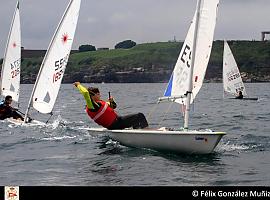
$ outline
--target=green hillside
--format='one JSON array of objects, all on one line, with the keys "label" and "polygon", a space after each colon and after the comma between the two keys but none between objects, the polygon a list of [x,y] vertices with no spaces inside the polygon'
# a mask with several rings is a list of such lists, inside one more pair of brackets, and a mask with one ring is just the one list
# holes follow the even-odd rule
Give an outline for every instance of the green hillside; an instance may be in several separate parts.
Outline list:
[{"label": "green hillside", "polygon": [[118,71],[126,71],[131,70],[134,68],[142,67],[148,70],[152,70],[152,64],[155,67],[162,67],[166,69],[166,66],[170,66],[174,64],[176,60],[179,53],[181,44],[177,43],[162,43],[158,43],[140,44],[130,49],[119,49],[103,51],[87,52],[79,53],[71,55],[70,60],[72,64],[69,70],[75,71],[80,70],[86,70],[90,66],[94,66],[95,69],[103,68],[105,66],[109,67],[109,70]]},{"label": "green hillside", "polygon": [[[64,82],[72,82],[76,80],[83,82],[163,82],[168,80],[176,61],[182,46],[182,43],[176,42],[160,42],[156,43],[150,43],[140,44],[130,49],[125,49],[103,50],[71,54],[64,78]],[[269,81],[270,79],[267,74],[270,74],[270,42],[252,41],[229,41],[229,44],[232,50],[241,72],[246,72],[248,76],[246,79],[250,79],[252,81]],[[213,47],[207,72],[206,79],[211,80],[217,80],[221,79],[222,71],[223,41],[215,41]],[[22,66],[22,74],[24,82],[32,82],[37,74],[42,58],[33,58],[29,59],[23,59]]]}]

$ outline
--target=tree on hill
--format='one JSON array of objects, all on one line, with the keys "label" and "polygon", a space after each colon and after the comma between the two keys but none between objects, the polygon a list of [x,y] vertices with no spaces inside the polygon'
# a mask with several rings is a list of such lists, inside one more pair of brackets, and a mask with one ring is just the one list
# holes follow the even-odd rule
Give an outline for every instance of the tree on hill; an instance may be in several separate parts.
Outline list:
[{"label": "tree on hill", "polygon": [[96,47],[92,45],[86,44],[88,45],[83,45],[79,46],[79,52],[94,51],[96,51]]},{"label": "tree on hill", "polygon": [[3,59],[0,59],[0,64],[4,63],[3,62]]},{"label": "tree on hill", "polygon": [[128,49],[133,47],[136,46],[136,42],[135,42],[131,40],[124,40],[126,41],[119,42],[119,43],[115,45],[115,49]]}]

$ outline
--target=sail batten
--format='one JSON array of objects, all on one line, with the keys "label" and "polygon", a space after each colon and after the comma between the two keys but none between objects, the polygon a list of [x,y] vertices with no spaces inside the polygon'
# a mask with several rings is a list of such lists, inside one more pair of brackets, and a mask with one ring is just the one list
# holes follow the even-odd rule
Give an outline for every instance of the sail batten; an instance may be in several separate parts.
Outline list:
[{"label": "sail batten", "polygon": [[19,6],[19,2],[18,0],[13,17],[6,46],[5,54],[2,67],[1,76],[0,89],[1,95],[5,96],[9,95],[12,96],[13,100],[17,102],[18,102],[19,98],[20,84],[21,52],[21,34],[20,19]]}]

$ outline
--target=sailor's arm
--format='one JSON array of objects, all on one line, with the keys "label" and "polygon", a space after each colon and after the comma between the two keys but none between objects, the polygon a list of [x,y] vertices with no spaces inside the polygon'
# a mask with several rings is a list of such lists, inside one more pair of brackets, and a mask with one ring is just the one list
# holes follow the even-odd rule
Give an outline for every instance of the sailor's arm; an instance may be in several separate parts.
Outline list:
[{"label": "sailor's arm", "polygon": [[89,94],[88,90],[78,82],[75,82],[74,84],[75,88],[76,86],[82,95],[83,95],[86,102],[88,108],[90,109],[94,109],[94,106]]}]

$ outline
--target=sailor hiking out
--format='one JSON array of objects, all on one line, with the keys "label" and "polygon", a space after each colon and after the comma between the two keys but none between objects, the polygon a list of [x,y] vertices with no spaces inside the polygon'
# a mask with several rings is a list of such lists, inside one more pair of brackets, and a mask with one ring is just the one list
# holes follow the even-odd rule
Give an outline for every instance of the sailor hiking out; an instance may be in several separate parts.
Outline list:
[{"label": "sailor hiking out", "polygon": [[123,129],[127,128],[140,129],[148,127],[148,123],[143,113],[140,113],[132,114],[124,116],[120,116],[116,113],[114,109],[118,106],[117,105],[114,100],[113,97],[109,96],[109,98],[107,102],[100,99],[101,96],[98,88],[92,87],[86,88],[78,82],[75,82],[74,85],[80,92],[84,97],[87,105],[86,106],[86,112],[90,118],[94,120],[97,124],[111,130],[116,129]]},{"label": "sailor hiking out", "polygon": [[3,120],[7,118],[13,118],[17,120],[22,120],[23,122],[24,118],[17,112],[19,110],[15,108],[14,108],[11,106],[12,102],[13,101],[11,96],[9,95],[5,97],[5,100],[1,101],[0,104],[0,120]]}]

